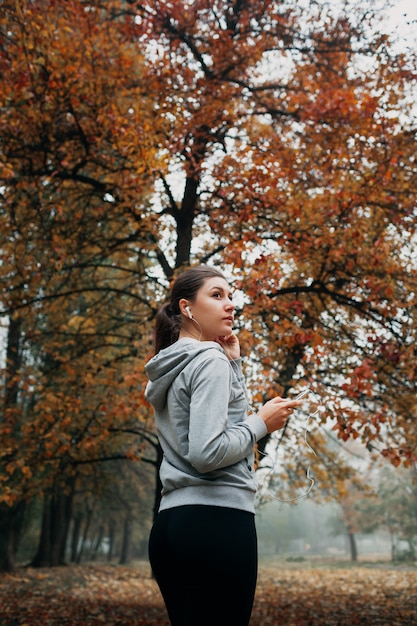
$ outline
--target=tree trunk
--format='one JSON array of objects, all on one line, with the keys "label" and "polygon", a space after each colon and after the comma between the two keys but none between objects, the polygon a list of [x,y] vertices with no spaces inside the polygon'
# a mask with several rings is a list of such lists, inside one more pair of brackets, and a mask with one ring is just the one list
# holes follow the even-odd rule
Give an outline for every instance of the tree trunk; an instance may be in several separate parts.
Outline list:
[{"label": "tree trunk", "polygon": [[41,534],[36,555],[31,563],[32,567],[47,567],[61,565],[65,563],[65,552],[72,506],[73,489],[70,494],[55,494],[45,496],[43,509],[42,520]]},{"label": "tree trunk", "polygon": [[0,504],[0,572],[6,572],[10,573],[14,571],[15,567],[15,557],[17,549],[24,517],[25,505],[22,501],[11,507],[4,504]]},{"label": "tree trunk", "polygon": [[73,523],[71,542],[71,550],[70,561],[74,563],[78,561],[77,560],[78,550],[80,542],[80,534],[83,515],[80,513],[75,516]]},{"label": "tree trunk", "polygon": [[81,544],[77,557],[76,562],[79,563],[81,562],[86,543],[90,526],[92,515],[92,510],[88,508],[84,530]]},{"label": "tree trunk", "polygon": [[350,549],[351,559],[352,562],[356,562],[358,556],[355,535],[353,532],[348,531],[348,536]]},{"label": "tree trunk", "polygon": [[131,559],[131,530],[132,524],[130,516],[128,514],[125,519],[123,531],[122,549],[121,552],[119,564],[123,565],[129,563]]},{"label": "tree trunk", "polygon": [[[284,390],[283,395],[285,396],[288,390],[291,386],[294,375],[305,353],[305,344],[296,344],[292,349],[288,351],[285,361],[282,365],[279,375],[275,380],[275,383]],[[271,434],[267,434],[257,442],[257,448],[262,458],[264,457],[267,445],[271,437]],[[287,421],[283,429],[281,430],[276,449],[277,450],[285,436],[290,420]],[[268,401],[268,397],[265,394],[264,401]]]},{"label": "tree trunk", "polygon": [[109,523],[109,546],[108,550],[107,559],[110,563],[112,559],[114,551],[114,547],[115,529],[114,522]]},{"label": "tree trunk", "polygon": [[97,538],[92,548],[90,556],[91,561],[95,561],[97,557],[102,541],[104,531],[103,526],[104,525],[100,525],[98,532]]},{"label": "tree trunk", "polygon": [[390,533],[391,551],[391,559],[393,563],[396,559],[396,552],[395,537],[394,533],[393,533],[390,528]]},{"label": "tree trunk", "polygon": [[410,556],[413,561],[416,559],[416,552],[413,540],[411,539],[413,538],[408,538],[407,541],[409,548],[409,552]]},{"label": "tree trunk", "polygon": [[[18,396],[20,385],[20,379],[19,374],[22,362],[20,344],[21,346],[22,325],[21,320],[16,316],[10,316],[7,339],[5,381],[4,408],[2,421],[14,431],[19,431],[21,412],[18,406]],[[24,518],[25,503],[18,500],[10,504],[0,503],[0,572],[12,572],[15,568],[15,558]],[[14,478],[12,475],[9,479],[9,484],[12,488]]]}]

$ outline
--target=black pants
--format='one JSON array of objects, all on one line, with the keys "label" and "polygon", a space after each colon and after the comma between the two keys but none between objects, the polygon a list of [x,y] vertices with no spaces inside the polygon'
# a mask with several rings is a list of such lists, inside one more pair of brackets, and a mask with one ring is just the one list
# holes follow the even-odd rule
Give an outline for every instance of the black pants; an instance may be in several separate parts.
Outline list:
[{"label": "black pants", "polygon": [[149,557],[153,572],[165,602],[172,626],[248,626],[253,604],[257,574],[257,538],[253,514],[235,509],[215,506],[190,505],[165,510],[159,513],[152,528],[149,543]]}]

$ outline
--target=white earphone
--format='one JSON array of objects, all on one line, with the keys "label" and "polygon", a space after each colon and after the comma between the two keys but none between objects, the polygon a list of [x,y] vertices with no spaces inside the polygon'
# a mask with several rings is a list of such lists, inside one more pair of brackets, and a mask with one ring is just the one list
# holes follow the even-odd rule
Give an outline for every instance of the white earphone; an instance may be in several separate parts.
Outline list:
[{"label": "white earphone", "polygon": [[190,307],[186,305],[185,310],[186,311],[189,318],[189,319],[193,319],[193,318]]}]

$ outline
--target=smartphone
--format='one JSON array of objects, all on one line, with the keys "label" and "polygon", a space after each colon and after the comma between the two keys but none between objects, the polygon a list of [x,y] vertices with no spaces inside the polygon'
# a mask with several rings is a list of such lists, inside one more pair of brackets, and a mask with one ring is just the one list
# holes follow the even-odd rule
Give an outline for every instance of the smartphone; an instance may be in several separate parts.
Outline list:
[{"label": "smartphone", "polygon": [[299,400],[303,398],[308,392],[309,394],[309,387],[308,387],[301,392],[293,399],[298,400]]}]

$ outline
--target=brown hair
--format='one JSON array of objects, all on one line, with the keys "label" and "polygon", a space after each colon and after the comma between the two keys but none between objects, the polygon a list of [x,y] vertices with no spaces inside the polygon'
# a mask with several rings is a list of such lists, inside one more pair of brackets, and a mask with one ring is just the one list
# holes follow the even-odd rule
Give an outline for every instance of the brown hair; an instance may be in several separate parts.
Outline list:
[{"label": "brown hair", "polygon": [[206,280],[213,277],[225,278],[221,271],[213,267],[205,265],[191,267],[187,269],[179,275],[171,286],[170,299],[161,307],[156,316],[154,338],[155,354],[177,341],[182,323],[182,316],[179,305],[179,301],[183,298],[193,303],[197,293]]}]

